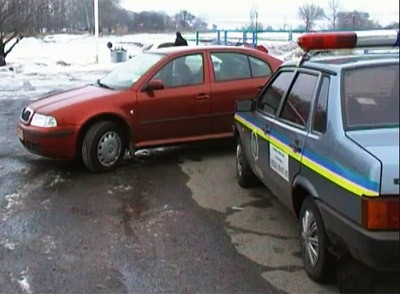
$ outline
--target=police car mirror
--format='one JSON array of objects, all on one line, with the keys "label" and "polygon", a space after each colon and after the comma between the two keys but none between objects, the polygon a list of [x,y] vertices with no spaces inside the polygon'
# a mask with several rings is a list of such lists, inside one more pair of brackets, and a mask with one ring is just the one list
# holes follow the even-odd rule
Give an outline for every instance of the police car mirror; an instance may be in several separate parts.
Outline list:
[{"label": "police car mirror", "polygon": [[253,110],[254,102],[256,100],[247,98],[248,99],[241,99],[236,101],[236,105],[235,108],[236,112],[249,112]]}]

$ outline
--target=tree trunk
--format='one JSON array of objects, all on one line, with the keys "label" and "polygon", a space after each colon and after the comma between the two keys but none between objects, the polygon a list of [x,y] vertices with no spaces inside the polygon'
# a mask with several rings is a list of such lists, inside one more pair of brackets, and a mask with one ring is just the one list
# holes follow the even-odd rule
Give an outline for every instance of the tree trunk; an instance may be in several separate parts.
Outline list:
[{"label": "tree trunk", "polygon": [[5,46],[2,39],[0,39],[0,67],[6,65],[5,54]]}]

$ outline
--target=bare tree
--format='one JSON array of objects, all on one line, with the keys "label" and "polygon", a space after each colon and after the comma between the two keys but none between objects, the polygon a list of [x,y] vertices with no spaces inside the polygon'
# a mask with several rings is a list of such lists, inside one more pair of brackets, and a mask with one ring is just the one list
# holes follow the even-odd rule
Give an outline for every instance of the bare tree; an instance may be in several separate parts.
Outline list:
[{"label": "bare tree", "polygon": [[251,29],[255,29],[256,25],[258,12],[256,6],[254,5],[253,4],[249,12],[250,20],[250,27]]},{"label": "bare tree", "polygon": [[315,21],[319,20],[325,17],[324,9],[317,5],[311,4],[306,4],[304,5],[299,7],[298,14],[305,22],[305,27],[306,31],[310,31],[313,27],[315,23]]},{"label": "bare tree", "polygon": [[337,22],[337,29],[342,30],[360,30],[373,29],[377,29],[381,28],[380,24],[375,21],[370,19],[369,13],[355,10],[356,11],[343,11],[338,13]]},{"label": "bare tree", "polygon": [[48,5],[48,0],[0,0],[0,66],[6,65],[6,58],[7,56],[19,42],[24,37],[33,31],[38,27],[34,25],[34,22],[41,13]]},{"label": "bare tree", "polygon": [[328,13],[326,16],[329,22],[330,29],[334,29],[334,31],[337,27],[337,21],[338,15],[340,8],[340,1],[338,0],[328,0]]}]

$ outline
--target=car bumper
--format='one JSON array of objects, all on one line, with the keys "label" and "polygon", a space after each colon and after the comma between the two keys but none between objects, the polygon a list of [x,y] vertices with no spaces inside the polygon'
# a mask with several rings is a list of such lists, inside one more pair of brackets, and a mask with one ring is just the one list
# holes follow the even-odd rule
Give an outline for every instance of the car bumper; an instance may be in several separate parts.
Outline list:
[{"label": "car bumper", "polygon": [[65,159],[69,160],[75,158],[76,151],[77,131],[73,127],[59,128],[61,127],[53,128],[44,128],[28,126],[18,122],[17,129],[17,135],[22,143],[28,151],[42,156],[59,159]]},{"label": "car bumper", "polygon": [[318,204],[326,227],[329,238],[333,245],[350,252],[353,257],[368,266],[379,271],[399,271],[399,231],[368,231],[344,217],[318,200]]}]

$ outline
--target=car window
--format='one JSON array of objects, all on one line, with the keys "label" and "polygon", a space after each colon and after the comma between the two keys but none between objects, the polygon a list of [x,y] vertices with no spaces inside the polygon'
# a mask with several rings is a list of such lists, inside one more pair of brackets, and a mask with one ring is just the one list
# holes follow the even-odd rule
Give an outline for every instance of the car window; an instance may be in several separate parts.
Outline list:
[{"label": "car window", "polygon": [[272,74],[272,70],[269,64],[266,62],[260,59],[253,57],[250,56],[249,58],[252,76],[254,77],[258,77],[271,76]]},{"label": "car window", "polygon": [[[213,67],[215,79],[217,82],[251,78],[250,66],[248,60],[247,55],[239,53],[234,53],[230,52],[220,53],[215,52],[210,54],[213,61]],[[215,60],[219,60],[222,61],[218,64],[216,64]]]},{"label": "car window", "polygon": [[189,67],[191,71],[197,73],[203,66],[203,58],[201,54],[194,54],[196,55],[191,55],[187,56],[185,61],[186,63]]},{"label": "car window", "polygon": [[163,48],[170,47],[174,46],[174,42],[164,42],[166,43],[162,43],[157,46],[157,48]]},{"label": "car window", "polygon": [[203,58],[203,54],[194,54],[192,55],[182,56],[174,59],[165,65],[160,71],[155,74],[154,79],[160,79],[163,81],[166,88],[187,86],[191,85],[200,84],[204,82]]},{"label": "car window", "polygon": [[297,77],[291,89],[283,106],[280,117],[283,120],[287,121],[303,128],[306,127],[311,108],[311,104],[317,83],[318,79],[318,76],[304,73],[300,73]]},{"label": "car window", "polygon": [[128,89],[139,79],[151,68],[165,56],[163,54],[147,53],[141,53],[128,60],[117,67],[100,80],[102,84],[103,84],[114,89],[121,90]]},{"label": "car window", "polygon": [[344,110],[345,123],[347,128],[377,128],[396,125],[399,126],[399,65],[387,64],[389,65],[373,66],[358,68],[348,69],[344,74],[343,84],[344,88],[343,95],[345,112]]},{"label": "car window", "polygon": [[320,133],[324,133],[326,131],[327,121],[327,110],[328,102],[329,88],[330,80],[328,77],[324,77],[321,86],[317,99],[317,103],[314,111],[313,118],[313,123],[312,130]]},{"label": "car window", "polygon": [[258,102],[258,109],[270,114],[275,115],[277,111],[284,94],[288,89],[295,73],[291,71],[284,71],[280,72],[264,92],[260,95]]}]

